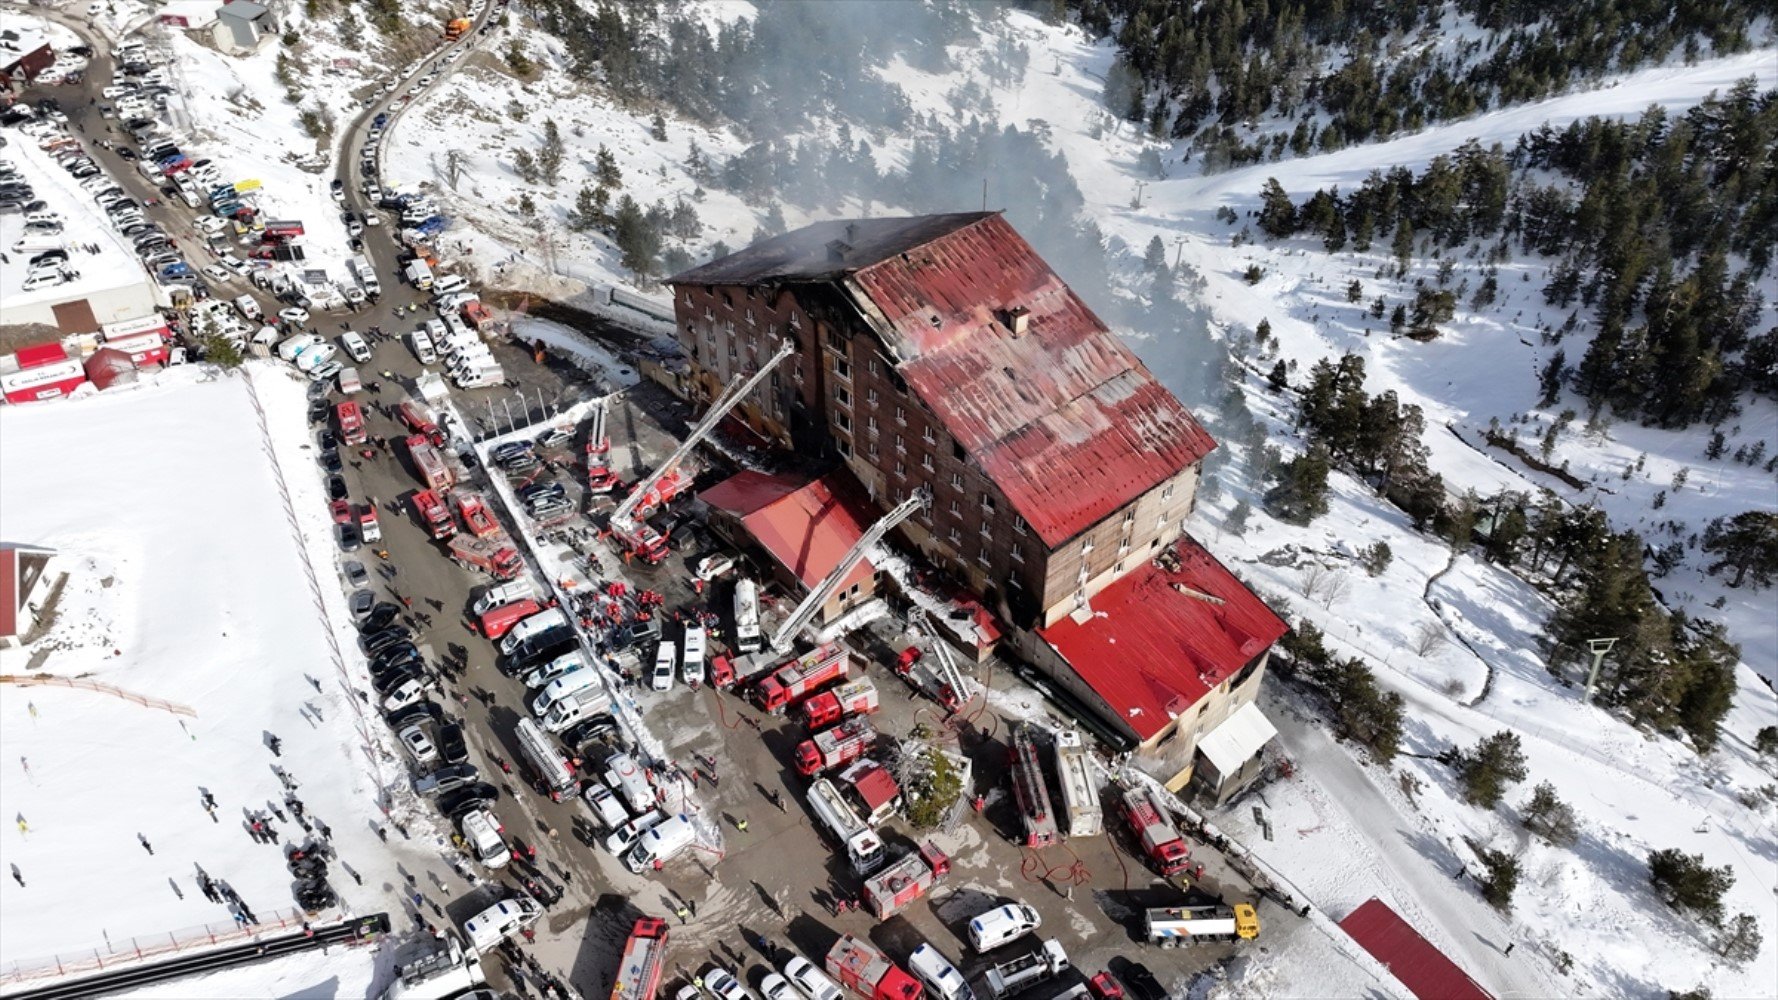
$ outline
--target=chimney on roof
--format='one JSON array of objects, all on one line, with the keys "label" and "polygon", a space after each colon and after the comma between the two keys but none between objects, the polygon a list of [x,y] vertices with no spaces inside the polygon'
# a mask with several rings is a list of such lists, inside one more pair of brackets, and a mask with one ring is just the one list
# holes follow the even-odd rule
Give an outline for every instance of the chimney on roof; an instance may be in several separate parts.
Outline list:
[{"label": "chimney on roof", "polygon": [[836,239],[828,242],[826,246],[830,262],[838,263],[846,261],[849,257],[853,248],[848,242]]},{"label": "chimney on roof", "polygon": [[1029,309],[1022,306],[1013,306],[1001,312],[1001,322],[1010,332],[1014,338],[1022,336],[1028,330]]}]

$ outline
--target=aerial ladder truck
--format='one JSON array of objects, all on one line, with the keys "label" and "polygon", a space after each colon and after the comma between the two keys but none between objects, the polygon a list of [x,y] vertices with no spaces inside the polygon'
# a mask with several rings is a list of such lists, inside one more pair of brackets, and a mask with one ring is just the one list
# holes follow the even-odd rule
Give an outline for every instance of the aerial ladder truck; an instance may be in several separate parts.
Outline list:
[{"label": "aerial ladder truck", "polygon": [[588,432],[586,436],[585,453],[588,492],[595,494],[608,493],[618,485],[617,477],[610,467],[610,441],[607,429],[608,406],[610,397],[603,397],[595,401],[590,411]]},{"label": "aerial ladder truck", "polygon": [[789,650],[796,635],[811,621],[871,548],[897,526],[929,503],[929,493],[921,487],[868,528],[829,574],[809,592],[769,641],[772,649],[781,655]]},{"label": "aerial ladder truck", "polygon": [[610,518],[610,529],[628,554],[652,564],[661,562],[667,553],[665,536],[646,523],[646,518],[689,485],[690,479],[682,474],[680,465],[719,424],[723,418],[758,386],[772,370],[795,350],[794,341],[784,340],[774,355],[763,363],[752,375],[732,381],[681,444],[655,471],[638,483]]},{"label": "aerial ladder truck", "polygon": [[951,653],[949,645],[931,624],[925,609],[916,604],[909,613],[907,619],[910,631],[915,635],[925,637],[934,653],[929,664],[916,645],[910,645],[896,665],[896,672],[923,693],[931,697],[948,711],[954,712],[974,694]]}]

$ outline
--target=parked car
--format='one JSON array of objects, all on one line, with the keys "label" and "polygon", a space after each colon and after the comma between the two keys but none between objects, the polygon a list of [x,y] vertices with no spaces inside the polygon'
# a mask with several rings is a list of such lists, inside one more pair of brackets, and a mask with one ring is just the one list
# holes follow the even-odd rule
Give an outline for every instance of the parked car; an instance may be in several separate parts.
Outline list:
[{"label": "parked car", "polygon": [[[363,588],[369,584],[369,575],[363,563],[352,560],[344,562],[342,569],[348,586],[354,589]],[[367,606],[366,611],[370,610]]]},{"label": "parked car", "polygon": [[422,795],[430,795],[450,792],[476,783],[479,777],[479,771],[471,764],[452,764],[437,769],[414,780],[413,787],[416,793]]},{"label": "parked car", "polygon": [[422,727],[416,724],[403,729],[398,733],[398,737],[403,746],[418,763],[424,764],[437,761],[439,755],[435,746]]},{"label": "parked car", "polygon": [[469,754],[462,724],[458,722],[451,722],[437,728],[437,744],[441,757],[447,762],[453,764],[464,764],[468,759]]},{"label": "parked car", "polygon": [[601,741],[619,733],[619,725],[613,715],[602,713],[572,726],[561,734],[561,739],[564,745],[577,750],[586,744],[595,741]]}]

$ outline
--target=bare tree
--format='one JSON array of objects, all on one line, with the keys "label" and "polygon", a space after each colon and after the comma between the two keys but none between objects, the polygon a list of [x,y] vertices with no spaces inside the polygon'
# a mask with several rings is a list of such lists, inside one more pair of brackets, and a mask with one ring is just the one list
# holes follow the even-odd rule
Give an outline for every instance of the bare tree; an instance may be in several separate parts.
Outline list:
[{"label": "bare tree", "polygon": [[1304,571],[1300,586],[1303,597],[1314,600],[1321,596],[1334,579],[1334,573],[1330,568],[1320,563],[1311,563]]},{"label": "bare tree", "polygon": [[1442,624],[1436,621],[1423,621],[1416,630],[1413,648],[1416,655],[1423,657],[1429,656],[1443,649],[1449,642],[1449,637]]},{"label": "bare tree", "polygon": [[465,166],[464,155],[460,149],[452,148],[447,151],[447,173],[448,181],[453,191],[457,190],[458,182]]}]

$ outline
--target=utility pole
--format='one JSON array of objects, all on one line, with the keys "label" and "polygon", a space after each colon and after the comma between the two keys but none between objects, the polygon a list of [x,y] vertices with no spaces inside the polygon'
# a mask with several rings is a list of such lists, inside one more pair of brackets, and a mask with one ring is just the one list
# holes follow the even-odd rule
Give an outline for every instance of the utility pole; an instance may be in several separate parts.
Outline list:
[{"label": "utility pole", "polygon": [[1603,660],[1619,639],[1615,637],[1589,639],[1587,644],[1593,658],[1584,691],[1583,703],[1590,703],[1596,691],[1596,686]]},{"label": "utility pole", "polygon": [[1187,238],[1181,235],[1175,238],[1176,248],[1176,259],[1174,267],[1175,271],[1178,271],[1182,264],[1183,248]]},{"label": "utility pole", "polygon": [[1136,192],[1132,202],[1132,208],[1139,210],[1142,206],[1142,199],[1143,189],[1148,182],[1140,180],[1135,181],[1136,188]]}]

